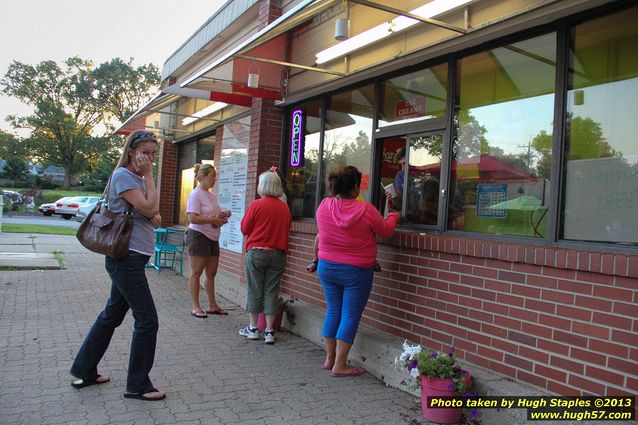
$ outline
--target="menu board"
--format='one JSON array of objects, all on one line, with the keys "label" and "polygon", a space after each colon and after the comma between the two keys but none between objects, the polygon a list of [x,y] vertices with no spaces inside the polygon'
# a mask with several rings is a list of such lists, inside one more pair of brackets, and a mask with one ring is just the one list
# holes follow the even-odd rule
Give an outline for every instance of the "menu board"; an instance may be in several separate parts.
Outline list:
[{"label": "menu board", "polygon": [[219,181],[218,198],[220,206],[224,209],[230,210],[232,214],[227,223],[222,227],[219,241],[220,248],[239,253],[242,253],[243,236],[240,230],[240,223],[245,211],[245,203],[248,157],[247,150],[239,149],[227,149],[222,151],[219,167]]}]

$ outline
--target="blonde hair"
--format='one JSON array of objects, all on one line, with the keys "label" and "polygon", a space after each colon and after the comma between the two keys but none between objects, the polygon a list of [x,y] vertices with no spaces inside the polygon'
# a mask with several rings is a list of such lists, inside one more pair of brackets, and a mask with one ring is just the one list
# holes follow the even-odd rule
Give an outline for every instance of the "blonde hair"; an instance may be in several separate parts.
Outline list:
[{"label": "blonde hair", "polygon": [[194,165],[194,173],[196,178],[199,182],[210,173],[211,169],[217,174],[217,172],[214,166],[210,164],[198,164],[200,163]]},{"label": "blonde hair", "polygon": [[115,169],[128,166],[130,162],[129,150],[135,148],[142,143],[147,142],[154,142],[157,146],[158,142],[156,136],[153,132],[141,129],[140,130],[136,130],[130,133],[126,140],[125,146],[119,159],[116,165]]},{"label": "blonde hair", "polygon": [[257,191],[260,196],[273,196],[278,198],[283,195],[283,190],[281,180],[276,172],[270,171],[264,171],[259,177],[259,181]]}]

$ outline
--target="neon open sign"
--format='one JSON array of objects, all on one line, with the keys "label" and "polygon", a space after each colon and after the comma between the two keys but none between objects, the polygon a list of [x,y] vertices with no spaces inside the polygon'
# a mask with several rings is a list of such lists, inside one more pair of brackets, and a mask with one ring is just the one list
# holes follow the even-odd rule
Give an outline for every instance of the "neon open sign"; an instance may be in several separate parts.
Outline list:
[{"label": "neon open sign", "polygon": [[292,112],[290,156],[290,165],[293,167],[299,167],[301,164],[303,153],[303,139],[304,135],[303,126],[303,110],[297,109]]}]

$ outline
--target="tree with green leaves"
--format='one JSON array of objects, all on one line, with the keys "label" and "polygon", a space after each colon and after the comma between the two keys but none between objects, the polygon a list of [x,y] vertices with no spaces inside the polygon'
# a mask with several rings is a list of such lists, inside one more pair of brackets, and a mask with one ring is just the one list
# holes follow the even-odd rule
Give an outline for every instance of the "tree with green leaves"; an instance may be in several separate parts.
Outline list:
[{"label": "tree with green leaves", "polygon": [[28,150],[26,145],[23,140],[16,136],[10,133],[0,130],[0,159],[6,159],[10,157],[17,157],[26,159],[28,156]]},{"label": "tree with green leaves", "polygon": [[[568,144],[567,153],[567,159],[572,160],[622,156],[622,154],[616,151],[605,138],[600,124],[590,118],[585,118],[578,116],[574,117],[570,112],[567,117],[565,134],[567,135]],[[550,178],[551,172],[552,135],[542,129],[532,140],[532,148],[538,153],[539,159],[537,166],[537,174],[542,177]]]},{"label": "tree with green leaves", "polygon": [[[123,121],[127,112],[137,110],[150,96],[150,84],[159,80],[156,68],[152,65],[133,69],[130,60],[127,64],[117,58],[94,69],[93,62],[72,56],[60,65],[53,61],[44,61],[34,66],[14,61],[0,83],[1,91],[32,107],[34,113],[25,117],[9,116],[8,120],[16,128],[27,128],[31,133],[25,144],[32,157],[40,162],[63,167],[65,171],[64,189],[70,187],[71,179],[93,169],[102,153],[116,148],[113,137],[97,135],[101,124],[111,128],[108,123],[111,118]],[[134,95],[129,95],[128,90],[136,90]]]},{"label": "tree with green leaves", "polygon": [[115,58],[110,61],[103,63],[96,68],[94,74],[98,82],[100,97],[105,103],[105,111],[121,123],[127,119],[148,101],[153,88],[159,87],[160,79],[159,69],[153,64],[148,64],[136,67],[133,64],[133,57],[126,62],[119,58]]},{"label": "tree with green leaves", "polygon": [[29,176],[29,167],[25,160],[18,157],[12,156],[7,159],[1,172],[0,171],[0,176],[5,178],[22,181],[26,181]]}]

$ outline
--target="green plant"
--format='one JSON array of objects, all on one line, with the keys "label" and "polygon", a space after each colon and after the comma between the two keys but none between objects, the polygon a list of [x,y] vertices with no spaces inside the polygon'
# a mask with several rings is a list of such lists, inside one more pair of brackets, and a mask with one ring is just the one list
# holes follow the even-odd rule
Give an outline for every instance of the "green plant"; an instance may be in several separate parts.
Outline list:
[{"label": "green plant", "polygon": [[[395,368],[409,372],[410,377],[407,381],[403,379],[402,384],[407,385],[413,389],[421,387],[421,376],[425,376],[430,379],[452,379],[452,385],[450,390],[454,390],[460,397],[467,398],[474,398],[479,396],[476,390],[476,380],[474,376],[468,377],[468,374],[457,362],[453,347],[446,353],[434,351],[428,352],[424,351],[420,345],[411,345],[405,340],[403,346],[403,351],[395,360]],[[480,413],[478,409],[472,409],[464,413],[462,423],[469,425],[478,425]]]}]

